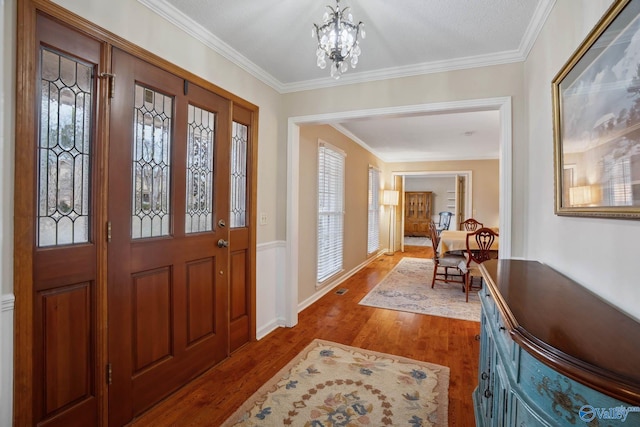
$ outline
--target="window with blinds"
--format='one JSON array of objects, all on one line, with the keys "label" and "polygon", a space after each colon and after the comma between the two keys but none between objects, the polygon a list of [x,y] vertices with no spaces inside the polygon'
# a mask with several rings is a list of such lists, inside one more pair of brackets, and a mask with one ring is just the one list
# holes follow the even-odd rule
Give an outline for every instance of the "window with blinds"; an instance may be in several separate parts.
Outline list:
[{"label": "window with blinds", "polygon": [[628,156],[616,159],[610,158],[605,158],[603,166],[604,170],[605,194],[604,194],[606,205],[613,206],[629,206],[633,204],[631,182],[631,172],[630,159]]},{"label": "window with blinds", "polygon": [[343,262],[344,201],[345,153],[327,143],[320,141],[318,149],[318,218],[317,239],[318,245],[317,278],[318,284],[342,270]]},{"label": "window with blinds", "polygon": [[380,239],[379,235],[380,225],[380,205],[379,201],[380,189],[380,171],[373,166],[369,166],[368,171],[368,231],[367,238],[368,243],[367,247],[368,255],[378,250],[380,245]]}]

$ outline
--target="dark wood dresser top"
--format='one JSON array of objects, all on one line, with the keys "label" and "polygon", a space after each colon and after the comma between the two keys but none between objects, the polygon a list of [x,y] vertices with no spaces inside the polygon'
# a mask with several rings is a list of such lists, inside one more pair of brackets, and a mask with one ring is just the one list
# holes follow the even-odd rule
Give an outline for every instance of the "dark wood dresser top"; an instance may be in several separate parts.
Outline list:
[{"label": "dark wood dresser top", "polygon": [[493,296],[513,339],[536,358],[567,376],[588,386],[619,399],[636,405],[640,404],[640,322],[620,311],[577,283],[549,267],[536,261],[512,260],[491,260],[482,264],[481,269],[488,285],[488,291]]}]

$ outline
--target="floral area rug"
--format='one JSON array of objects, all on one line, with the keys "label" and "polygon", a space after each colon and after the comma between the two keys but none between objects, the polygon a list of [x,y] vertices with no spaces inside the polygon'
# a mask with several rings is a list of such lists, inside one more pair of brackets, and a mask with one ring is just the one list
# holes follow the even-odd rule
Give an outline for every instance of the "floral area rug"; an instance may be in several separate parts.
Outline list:
[{"label": "floral area rug", "polygon": [[461,283],[446,283],[442,281],[436,281],[434,288],[430,288],[433,272],[433,261],[430,259],[405,257],[401,259],[394,269],[373,289],[358,304],[381,308],[467,320],[480,322],[480,303],[476,291],[470,291],[469,302],[465,302],[465,296]]},{"label": "floral area rug", "polygon": [[356,427],[361,426],[377,427],[388,426],[447,426],[449,367],[442,366],[316,339],[250,398],[224,423],[222,427],[243,426]]}]

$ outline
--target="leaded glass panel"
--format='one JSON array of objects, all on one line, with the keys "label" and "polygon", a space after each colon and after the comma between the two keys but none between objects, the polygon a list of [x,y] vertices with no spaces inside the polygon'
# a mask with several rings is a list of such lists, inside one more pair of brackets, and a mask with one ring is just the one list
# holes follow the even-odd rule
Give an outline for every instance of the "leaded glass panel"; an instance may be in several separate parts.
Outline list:
[{"label": "leaded glass panel", "polygon": [[231,176],[230,219],[230,228],[246,227],[247,199],[247,155],[248,133],[248,127],[233,121],[232,135],[231,158],[231,162],[230,166]]},{"label": "leaded glass panel", "polygon": [[188,111],[187,174],[185,233],[191,233],[208,231],[212,230],[213,198],[213,160],[215,125],[215,114],[189,104]]},{"label": "leaded glass panel", "polygon": [[37,242],[38,247],[85,243],[89,241],[90,209],[90,173],[92,113],[94,78],[92,65],[83,63],[42,47],[41,53],[41,107],[39,121],[40,128],[38,147],[39,174],[38,185]]},{"label": "leaded glass panel", "polygon": [[135,89],[134,112],[134,136],[132,172],[133,176],[132,201],[132,239],[165,236],[170,234],[170,178],[171,138],[173,101],[172,97],[136,84]]}]

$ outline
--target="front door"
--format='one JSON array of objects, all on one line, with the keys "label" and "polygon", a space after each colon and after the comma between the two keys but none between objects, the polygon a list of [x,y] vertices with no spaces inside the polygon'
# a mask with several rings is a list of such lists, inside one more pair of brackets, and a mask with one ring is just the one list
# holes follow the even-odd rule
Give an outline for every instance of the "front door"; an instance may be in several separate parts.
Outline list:
[{"label": "front door", "polygon": [[112,71],[116,79],[111,107],[108,194],[108,327],[110,375],[109,400],[109,425],[123,425],[192,378],[225,358],[229,352],[228,288],[229,190],[230,102],[212,93],[115,48],[112,57]]}]

